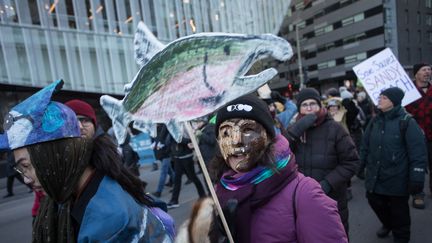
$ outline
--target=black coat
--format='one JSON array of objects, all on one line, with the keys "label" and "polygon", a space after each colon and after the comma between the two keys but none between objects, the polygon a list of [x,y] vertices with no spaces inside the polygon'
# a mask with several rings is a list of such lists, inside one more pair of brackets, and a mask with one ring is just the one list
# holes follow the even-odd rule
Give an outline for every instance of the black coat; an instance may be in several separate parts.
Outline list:
[{"label": "black coat", "polygon": [[199,147],[205,163],[208,164],[213,157],[214,157],[215,151],[218,145],[217,142],[215,132],[215,126],[216,125],[208,123],[204,128],[199,138]]},{"label": "black coat", "polygon": [[162,160],[170,157],[170,144],[172,140],[167,128],[165,125],[158,125],[157,130],[157,136],[155,139],[155,146],[154,150],[155,156],[157,160]]},{"label": "black coat", "polygon": [[352,139],[348,133],[339,123],[335,121],[328,114],[322,123],[307,129],[301,138],[294,141],[290,138],[290,146],[296,157],[296,160],[299,167],[299,171],[305,175],[313,178],[319,182],[325,180],[331,185],[331,190],[327,195],[337,201],[339,211],[342,221],[346,228],[348,224],[348,211],[346,193],[347,184],[355,173],[359,165],[359,157],[356,148]]}]

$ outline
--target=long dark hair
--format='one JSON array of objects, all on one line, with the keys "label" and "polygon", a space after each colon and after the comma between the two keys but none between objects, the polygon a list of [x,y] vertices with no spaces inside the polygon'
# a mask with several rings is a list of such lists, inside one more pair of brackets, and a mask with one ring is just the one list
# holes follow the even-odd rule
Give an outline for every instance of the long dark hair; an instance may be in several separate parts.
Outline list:
[{"label": "long dark hair", "polygon": [[117,150],[116,146],[112,140],[108,135],[103,135],[95,138],[93,142],[93,148],[90,163],[93,167],[110,177],[117,181],[123,189],[129,193],[136,201],[144,205],[151,206],[152,202],[150,198],[146,196],[144,191],[143,182],[127,168],[122,164],[122,159],[120,155]]},{"label": "long dark hair", "polygon": [[91,152],[91,146],[88,141],[82,138],[66,138],[57,140],[41,143],[31,145],[27,147],[30,156],[31,162],[34,168],[38,179],[48,196],[44,198],[41,202],[39,210],[33,226],[33,242],[76,242],[70,211],[74,200],[73,195],[76,189],[77,184],[81,177],[90,160]]},{"label": "long dark hair", "polygon": [[[223,173],[230,169],[222,155],[219,146],[217,146],[217,148],[215,152],[215,156],[213,158],[210,162],[209,169],[209,173],[213,183],[217,182],[221,178]],[[261,157],[261,158],[258,159],[258,164],[256,165],[265,166],[274,170],[276,168],[274,164],[275,160],[273,152],[274,150],[274,145],[276,141],[274,137],[267,146]]]},{"label": "long dark hair", "polygon": [[137,202],[144,205],[151,206],[152,202],[145,194],[141,180],[130,172],[121,162],[121,158],[113,141],[106,135],[102,135],[92,141],[82,138],[67,138],[31,145],[27,147],[29,152],[32,164],[35,169],[38,178],[42,186],[48,195],[41,203],[38,215],[33,226],[33,242],[46,242],[50,240],[54,242],[76,242],[75,235],[70,214],[71,207],[74,199],[73,194],[80,179],[86,167],[91,166],[117,181],[125,191],[127,191]]}]

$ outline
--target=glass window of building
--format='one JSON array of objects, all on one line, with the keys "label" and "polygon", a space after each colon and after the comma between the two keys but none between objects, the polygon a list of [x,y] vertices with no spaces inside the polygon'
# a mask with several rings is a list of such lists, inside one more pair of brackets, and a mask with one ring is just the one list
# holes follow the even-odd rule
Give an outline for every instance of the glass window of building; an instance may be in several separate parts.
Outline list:
[{"label": "glass window of building", "polygon": [[406,29],[406,41],[409,42],[410,40],[410,33],[409,29]]},{"label": "glass window of building", "polygon": [[[18,17],[17,12],[16,6],[14,1],[9,1],[11,0],[7,1],[3,1],[3,4],[1,4],[0,9],[0,21],[9,23],[12,22],[18,23],[19,21]],[[1,0],[0,3],[2,3]]]},{"label": "glass window of building", "polygon": [[406,8],[404,17],[405,21],[405,24],[409,24],[409,13],[407,9]]},{"label": "glass window of building", "polygon": [[302,20],[304,21],[302,21],[298,23],[297,22],[297,27],[300,29],[304,28],[306,25],[306,21]]},{"label": "glass window of building", "polygon": [[406,48],[406,58],[408,62],[411,62],[411,59],[410,48]]},{"label": "glass window of building", "polygon": [[343,59],[345,60],[345,64],[347,64],[352,63],[357,61],[357,55],[349,55],[351,56],[347,56]]},{"label": "glass window of building", "polygon": [[431,14],[427,14],[425,17],[425,22],[427,26],[432,26],[432,15]]},{"label": "glass window of building", "polygon": [[353,17],[354,21],[354,22],[358,22],[364,19],[364,13],[359,13],[361,14],[358,14]]}]

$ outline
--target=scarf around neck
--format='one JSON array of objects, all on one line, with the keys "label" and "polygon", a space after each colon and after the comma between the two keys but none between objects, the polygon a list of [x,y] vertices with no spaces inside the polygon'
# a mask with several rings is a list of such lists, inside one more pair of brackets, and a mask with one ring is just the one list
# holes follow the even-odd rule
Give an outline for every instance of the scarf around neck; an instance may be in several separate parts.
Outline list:
[{"label": "scarf around neck", "polygon": [[277,135],[275,139],[276,141],[273,147],[273,154],[275,161],[275,168],[270,168],[263,166],[259,166],[244,174],[237,176],[235,171],[231,170],[225,172],[216,187],[217,195],[223,209],[229,199],[236,199],[238,203],[234,225],[236,230],[234,238],[236,242],[250,242],[250,225],[244,222],[251,222],[253,211],[266,203],[277,194],[295,178],[297,177],[297,166],[294,156],[289,147],[289,142],[281,135]]}]

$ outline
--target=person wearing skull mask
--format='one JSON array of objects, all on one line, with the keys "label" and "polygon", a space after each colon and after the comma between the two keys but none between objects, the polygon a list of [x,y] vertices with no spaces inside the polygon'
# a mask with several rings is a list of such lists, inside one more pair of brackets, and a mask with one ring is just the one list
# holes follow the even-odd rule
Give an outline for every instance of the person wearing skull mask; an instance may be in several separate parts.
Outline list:
[{"label": "person wearing skull mask", "polygon": [[211,172],[216,184],[215,189],[222,208],[232,207],[233,200],[237,206],[228,217],[230,226],[235,242],[286,242],[290,241],[303,242],[347,242],[347,237],[337,211],[336,202],[327,197],[316,181],[298,172],[294,154],[290,150],[288,140],[281,134],[275,135],[272,118],[266,104],[255,95],[246,95],[235,100],[218,110],[215,130],[219,148],[212,163]]}]

